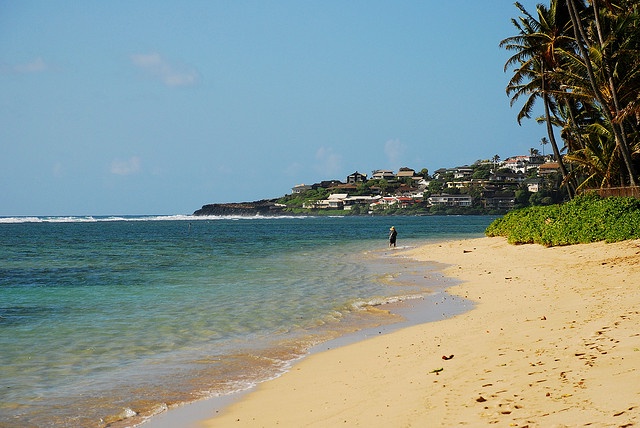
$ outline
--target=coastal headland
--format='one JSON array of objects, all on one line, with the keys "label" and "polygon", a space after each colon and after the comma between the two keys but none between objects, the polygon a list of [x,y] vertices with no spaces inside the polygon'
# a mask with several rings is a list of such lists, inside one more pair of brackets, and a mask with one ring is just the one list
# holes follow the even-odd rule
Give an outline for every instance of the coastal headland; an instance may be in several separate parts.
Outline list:
[{"label": "coastal headland", "polygon": [[277,215],[282,213],[282,209],[276,204],[274,200],[259,200],[261,201],[232,203],[217,203],[204,205],[193,213],[194,216],[227,216],[240,215],[244,216],[261,215]]},{"label": "coastal headland", "polygon": [[279,378],[262,384],[254,391],[201,425],[210,427],[393,426],[471,426],[562,427],[585,426],[628,427],[640,424],[640,331],[640,239],[608,244],[604,242],[549,248],[538,245],[511,245],[503,238],[480,238],[431,244],[407,251],[397,251],[397,255],[447,264],[444,274],[463,281],[449,289],[450,293],[476,302],[473,310],[449,319],[422,324],[309,356]]}]

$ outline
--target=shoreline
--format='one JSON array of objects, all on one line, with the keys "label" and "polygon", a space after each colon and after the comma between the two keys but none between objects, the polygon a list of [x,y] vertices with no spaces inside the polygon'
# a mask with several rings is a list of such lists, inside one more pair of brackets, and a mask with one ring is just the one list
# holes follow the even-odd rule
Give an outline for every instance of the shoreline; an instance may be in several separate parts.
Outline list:
[{"label": "shoreline", "polygon": [[[202,427],[203,421],[214,420],[228,408],[254,392],[265,382],[271,382],[287,374],[290,370],[295,370],[298,364],[313,355],[330,351],[383,335],[392,334],[404,328],[423,323],[428,323],[447,318],[472,310],[473,305],[464,299],[449,295],[444,291],[440,291],[420,299],[405,300],[381,305],[381,309],[403,318],[397,322],[385,323],[351,332],[319,343],[309,348],[306,354],[291,362],[290,368],[272,379],[260,382],[250,388],[224,395],[206,398],[172,407],[161,413],[152,416],[136,426],[147,428],[173,428],[177,426],[185,428],[195,428]],[[437,313],[432,310],[435,305],[441,305],[441,310]],[[126,419],[121,422],[126,423]]]},{"label": "shoreline", "polygon": [[[410,284],[422,284],[426,281],[430,285],[426,290],[431,290],[430,294],[400,297],[370,307],[376,314],[370,315],[376,317],[385,314],[376,324],[351,331],[347,330],[336,337],[323,340],[309,348],[303,355],[289,363],[289,368],[271,379],[259,382],[249,388],[226,394],[183,403],[169,408],[165,411],[151,416],[142,422],[132,426],[142,426],[147,428],[199,427],[203,421],[217,416],[230,406],[256,390],[262,383],[272,381],[292,370],[301,361],[312,355],[356,343],[376,336],[389,334],[407,327],[452,317],[470,310],[475,306],[469,300],[448,294],[446,289],[459,282],[453,278],[446,277],[442,272],[444,265],[432,263],[425,264],[411,257],[407,257],[408,253],[420,247],[408,246],[383,251],[378,262],[387,264],[394,272],[391,282],[400,287],[416,287]],[[117,426],[122,423],[126,424],[126,419],[113,424]]]},{"label": "shoreline", "polygon": [[215,418],[202,421],[198,426],[331,426],[337,424],[372,426],[408,426],[412,424],[447,426],[462,424],[483,425],[494,423],[504,426],[575,426],[589,423],[598,426],[630,426],[640,422],[640,375],[636,366],[640,356],[640,335],[635,328],[640,320],[640,240],[609,244],[601,243],[548,248],[535,245],[511,246],[502,238],[478,238],[427,245],[404,253],[418,260],[447,264],[444,275],[464,282],[447,288],[447,293],[475,301],[475,308],[452,318],[419,324],[307,356],[279,378],[263,383],[221,411]]}]

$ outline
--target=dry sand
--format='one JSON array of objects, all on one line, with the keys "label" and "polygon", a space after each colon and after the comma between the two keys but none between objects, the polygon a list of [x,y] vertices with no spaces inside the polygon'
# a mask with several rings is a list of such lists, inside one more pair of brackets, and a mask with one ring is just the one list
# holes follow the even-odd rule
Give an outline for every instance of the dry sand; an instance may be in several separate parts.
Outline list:
[{"label": "dry sand", "polygon": [[611,244],[604,243],[548,248],[536,245],[511,246],[503,238],[482,238],[429,245],[410,252],[411,257],[448,264],[445,275],[465,281],[449,289],[450,293],[465,297],[477,303],[476,309],[453,318],[415,326],[308,357],[280,378],[265,383],[203,425],[213,427],[328,427],[343,426],[388,427],[476,426],[555,427],[593,426],[630,427],[640,423],[640,240]]}]

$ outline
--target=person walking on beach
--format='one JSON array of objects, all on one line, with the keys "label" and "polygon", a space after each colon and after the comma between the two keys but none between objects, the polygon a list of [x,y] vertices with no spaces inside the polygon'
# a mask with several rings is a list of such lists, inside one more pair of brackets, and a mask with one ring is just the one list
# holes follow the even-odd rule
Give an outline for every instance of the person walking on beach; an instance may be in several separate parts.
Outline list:
[{"label": "person walking on beach", "polygon": [[396,244],[397,232],[394,226],[393,225],[390,229],[389,238],[389,247],[396,247]]}]

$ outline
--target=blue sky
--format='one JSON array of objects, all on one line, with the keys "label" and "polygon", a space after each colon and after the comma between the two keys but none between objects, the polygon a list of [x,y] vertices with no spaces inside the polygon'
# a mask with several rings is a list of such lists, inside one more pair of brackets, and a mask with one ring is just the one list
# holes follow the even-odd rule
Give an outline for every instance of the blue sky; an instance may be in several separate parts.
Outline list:
[{"label": "blue sky", "polygon": [[[539,149],[545,128],[531,120],[519,127],[504,90],[510,74],[502,71],[509,53],[498,48],[499,41],[516,33],[509,19],[518,15],[512,1],[431,0],[409,1],[143,1],[0,1],[0,216],[46,215],[188,214],[206,203],[248,201],[285,195],[297,184],[340,179],[357,170],[369,174],[375,169],[455,167],[499,155],[503,158]],[[536,1],[520,1],[532,12]]]}]

